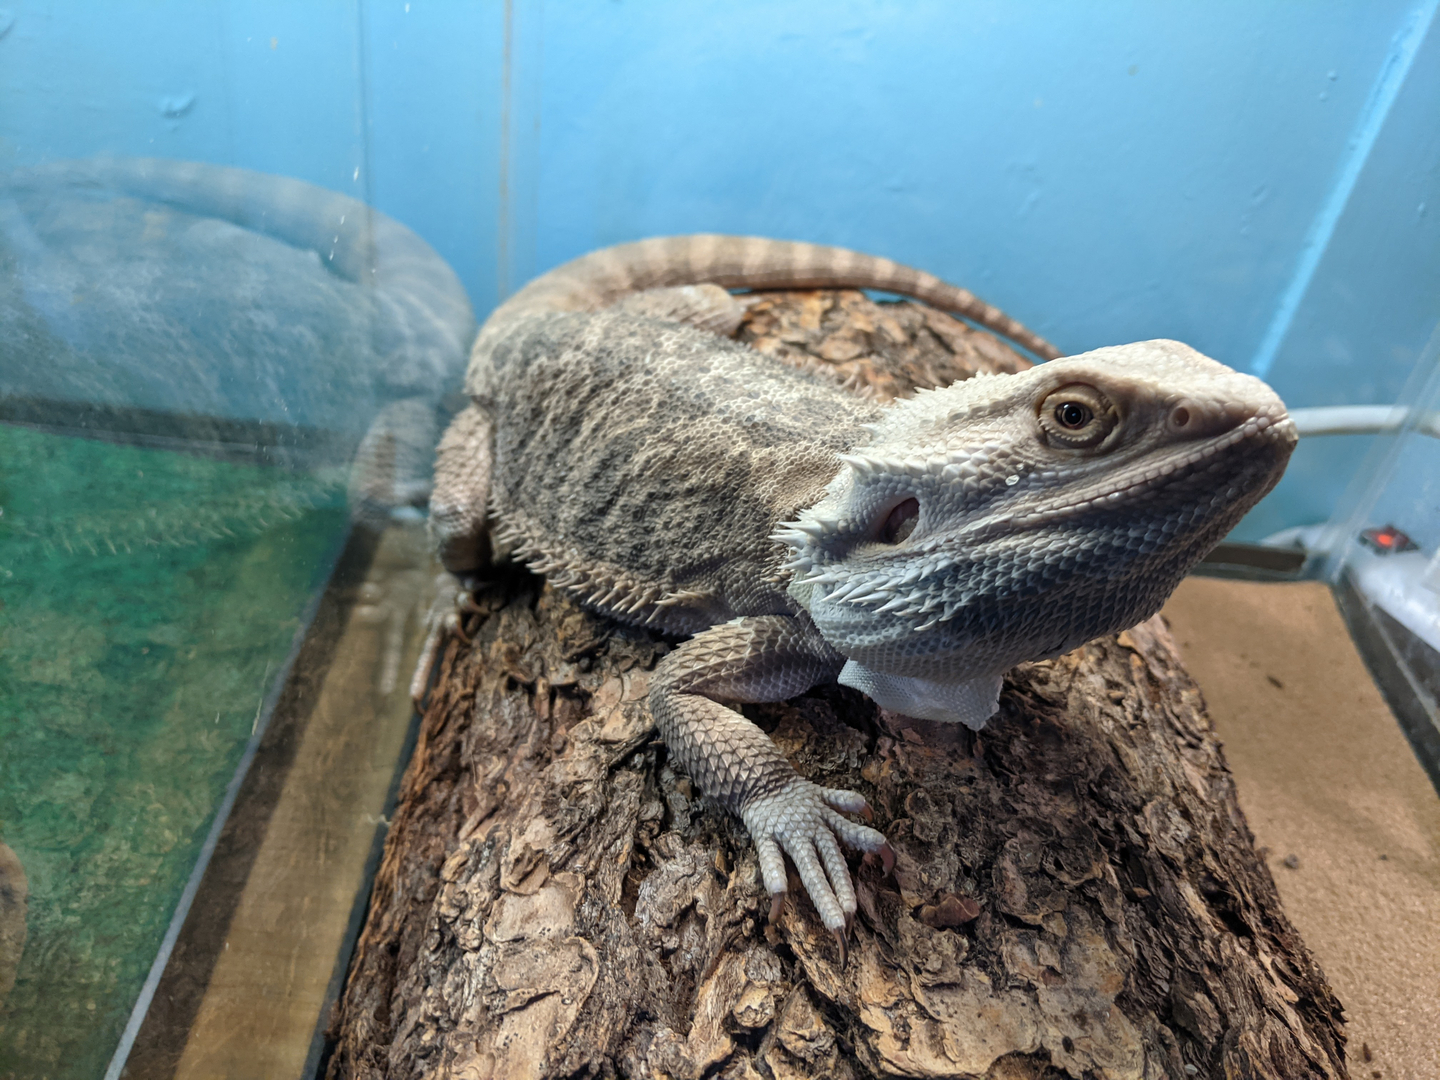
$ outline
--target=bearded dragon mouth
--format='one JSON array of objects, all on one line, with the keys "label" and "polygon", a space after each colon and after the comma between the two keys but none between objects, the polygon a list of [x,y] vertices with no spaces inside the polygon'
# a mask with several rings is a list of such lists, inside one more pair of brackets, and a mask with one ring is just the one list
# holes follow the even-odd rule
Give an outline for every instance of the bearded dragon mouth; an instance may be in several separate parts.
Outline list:
[{"label": "bearded dragon mouth", "polygon": [[1191,445],[1185,452],[1159,462],[1132,466],[1071,494],[1067,498],[1027,512],[991,520],[987,525],[998,526],[1005,531],[1018,528],[1026,529],[1066,520],[1094,511],[1122,507],[1140,496],[1192,474],[1238,444],[1252,440],[1262,441],[1267,445],[1286,442],[1293,446],[1296,439],[1295,425],[1286,413],[1277,418],[1266,415],[1252,417],[1224,434]]}]

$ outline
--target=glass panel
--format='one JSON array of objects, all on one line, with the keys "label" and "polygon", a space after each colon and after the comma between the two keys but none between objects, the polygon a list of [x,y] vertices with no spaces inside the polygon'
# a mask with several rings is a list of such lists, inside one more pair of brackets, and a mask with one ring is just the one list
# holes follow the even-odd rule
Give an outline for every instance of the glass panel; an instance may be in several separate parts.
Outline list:
[{"label": "glass panel", "polygon": [[[100,157],[44,163],[0,176],[0,816],[0,984],[0,1075],[98,1077],[134,1035],[243,774],[258,745],[316,605],[355,520],[372,529],[419,519],[447,389],[456,386],[474,324],[467,297],[449,267],[413,233],[354,199],[291,179],[237,169],[155,159]],[[313,1027],[404,732],[408,705],[380,743],[386,756],[339,816],[370,813],[354,859],[328,881],[340,900],[328,914],[329,951],[305,1005]],[[403,614],[385,663],[400,664],[420,587],[416,573],[401,576],[385,602]],[[384,694],[359,704],[355,729],[406,700],[393,675]],[[273,966],[234,992],[257,995]],[[338,812],[335,800],[303,811],[319,819]],[[196,970],[203,986],[211,956]]]},{"label": "glass panel", "polygon": [[1423,763],[1440,787],[1440,334],[1434,335],[1403,395],[1399,430],[1381,437],[1362,466],[1337,517],[1316,540],[1315,568],[1333,581],[1362,651]]},{"label": "glass panel", "polygon": [[342,476],[302,473],[165,449],[109,444],[34,427],[0,426],[1,593],[4,642],[0,655],[0,738],[4,748],[0,822],[29,879],[28,934],[0,1038],[9,1049],[0,1056],[15,1075],[98,1075],[103,1071],[159,946],[219,804],[318,586],[324,583],[347,525]]},{"label": "glass panel", "polygon": [[[403,169],[371,166],[367,63],[383,72],[408,63],[394,46],[413,26],[409,5],[158,2],[141,8],[20,4],[0,13],[0,93],[0,265],[0,1075],[93,1078],[117,1072],[133,1043],[149,1074],[210,1075],[230,1052],[274,1075],[299,1074],[331,980],[410,721],[406,683],[431,570],[420,524],[434,445],[475,327],[468,297],[449,265],[412,231],[369,207],[376,191],[403,191],[402,212],[463,254],[473,275],[496,216],[463,204],[493,142],[459,140],[422,114],[439,90],[385,96],[373,123],[417,142]],[[478,116],[495,112],[488,57],[476,65],[471,33],[449,41],[454,62],[433,67],[445,87],[486,85]],[[431,143],[470,167],[436,166]],[[317,782],[327,766],[344,778]]]}]

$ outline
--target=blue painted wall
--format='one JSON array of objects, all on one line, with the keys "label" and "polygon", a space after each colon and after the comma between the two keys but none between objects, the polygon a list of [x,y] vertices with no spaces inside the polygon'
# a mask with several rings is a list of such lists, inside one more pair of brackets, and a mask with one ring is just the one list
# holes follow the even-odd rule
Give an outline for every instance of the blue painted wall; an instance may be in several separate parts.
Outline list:
[{"label": "blue painted wall", "polygon": [[[195,158],[294,175],[366,198],[420,232],[457,268],[481,313],[526,277],[595,246],[660,232],[734,230],[836,242],[910,261],[972,288],[1071,351],[1143,337],[1176,336],[1238,368],[1260,364],[1292,405],[1394,401],[1440,312],[1440,29],[1433,25],[1435,0],[1199,4],[837,0],[518,0],[475,3],[405,0],[24,2],[0,40],[0,167],[104,151]],[[1325,517],[1363,451],[1356,439],[1304,445],[1283,488],[1242,527],[1249,536]]]}]

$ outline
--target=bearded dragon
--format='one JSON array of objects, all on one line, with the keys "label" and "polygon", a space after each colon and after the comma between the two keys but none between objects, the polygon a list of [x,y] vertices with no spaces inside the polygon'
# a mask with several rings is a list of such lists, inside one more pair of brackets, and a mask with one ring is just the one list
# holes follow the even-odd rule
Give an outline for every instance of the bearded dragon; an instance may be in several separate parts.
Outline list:
[{"label": "bearded dragon", "polygon": [[[971,294],[911,268],[841,249],[743,237],[691,236],[640,241],[588,255],[539,277],[491,314],[473,346],[466,387],[470,400],[439,444],[430,525],[444,565],[457,576],[477,573],[491,554],[522,561],[602,615],[689,639],[658,663],[648,701],[665,745],[703,791],[741,818],[756,845],[764,884],[778,907],[787,887],[783,852],[789,855],[824,924],[841,939],[857,903],[841,844],[889,856],[883,834],[844,815],[869,813],[861,794],[821,787],[799,776],[769,738],[732,705],[785,700],[823,682],[840,681],[896,713],[981,727],[996,712],[1002,673],[1020,662],[1050,658],[1152,616],[1189,569],[1277,482],[1297,438],[1282,401],[1264,384],[1170,340],[1139,342],[1068,357]],[[1050,361],[1018,374],[979,376],[883,407],[726,339],[743,312],[729,289],[856,287],[902,293],[975,320]],[[444,626],[436,624],[414,690],[422,692]]]}]

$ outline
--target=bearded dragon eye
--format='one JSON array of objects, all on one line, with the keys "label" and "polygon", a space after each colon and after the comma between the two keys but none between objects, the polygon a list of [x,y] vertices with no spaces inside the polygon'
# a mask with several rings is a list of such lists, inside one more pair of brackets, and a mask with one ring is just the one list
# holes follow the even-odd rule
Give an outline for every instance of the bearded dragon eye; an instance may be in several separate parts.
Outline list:
[{"label": "bearded dragon eye", "polygon": [[1061,387],[1048,394],[1039,405],[1037,419],[1046,441],[1051,446],[1064,449],[1087,449],[1101,445],[1120,422],[1118,411],[1105,395],[1093,386],[1077,383]]}]

